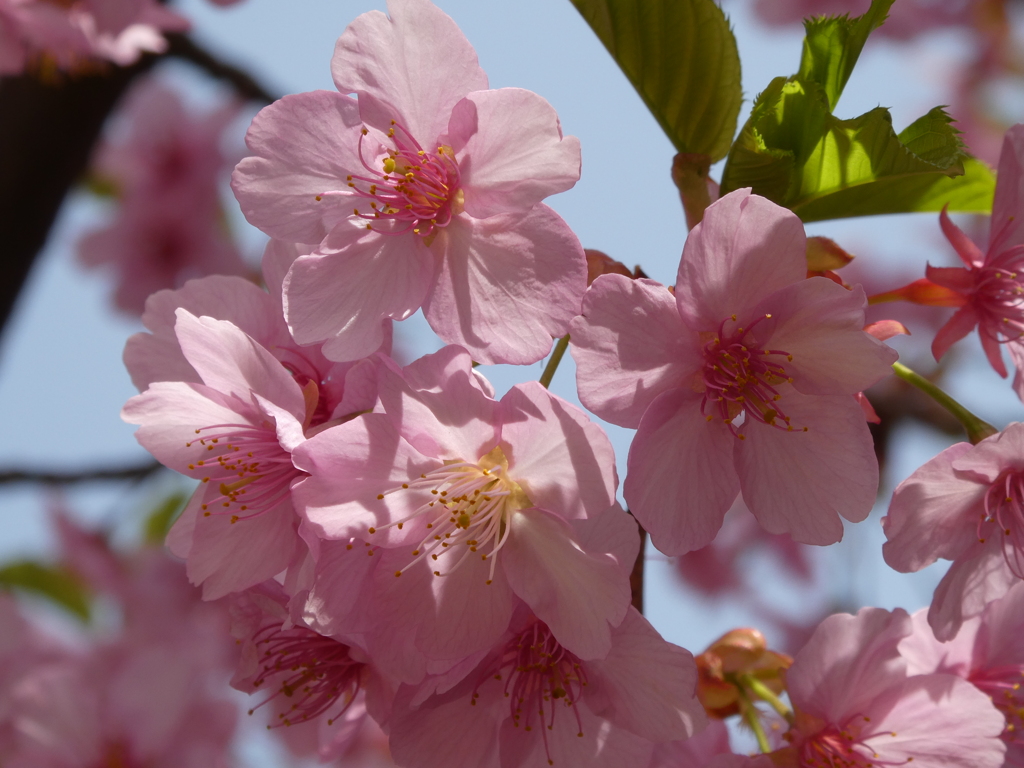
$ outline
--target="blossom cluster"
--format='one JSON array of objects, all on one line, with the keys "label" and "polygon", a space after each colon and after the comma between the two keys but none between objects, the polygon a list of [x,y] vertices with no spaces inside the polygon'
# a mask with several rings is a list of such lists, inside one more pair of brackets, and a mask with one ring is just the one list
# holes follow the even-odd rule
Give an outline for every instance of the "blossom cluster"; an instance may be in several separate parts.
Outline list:
[{"label": "blossom cluster", "polygon": [[[872,609],[825,619],[793,659],[768,651],[754,634],[729,635],[699,657],[663,639],[635,607],[631,583],[644,531],[661,553],[680,557],[713,546],[728,510],[788,544],[831,545],[871,513],[880,472],[867,422],[878,419],[863,393],[890,373],[898,355],[884,340],[906,329],[894,322],[866,324],[867,295],[817,262],[827,243],[808,240],[798,216],[745,188],[712,201],[686,240],[673,285],[667,286],[585,251],[567,223],[543,200],[576,184],[581,151],[544,98],[519,88],[490,89],[471,46],[451,19],[427,0],[390,0],[387,11],[359,16],[338,39],[330,67],[336,90],[288,95],[256,115],[231,183],[245,217],[270,238],[261,266],[264,289],[236,274],[209,275],[151,295],[123,358],[138,392],[122,410],[141,444],[165,465],[198,482],[166,540],[205,600],[227,606],[239,658],[231,685],[251,695],[298,751],[313,749],[325,761],[344,755],[369,719],[382,727],[397,765],[428,768],[773,764],[809,768],[914,764],[926,768],[1014,766],[1024,655],[1017,649],[1024,563],[1024,429],[1017,423],[975,444],[956,444],[926,464],[896,490],[884,524],[886,561],[899,571],[917,570],[942,557],[954,561],[926,616]],[[1006,137],[987,256],[942,214],[941,225],[965,263],[964,269],[929,268],[928,278],[892,294],[960,308],[935,341],[936,358],[977,325],[992,365],[1005,376],[999,345],[1019,348],[1018,224],[1022,127]],[[600,423],[538,382],[519,383],[500,396],[477,365],[535,363],[550,354],[555,338],[575,359],[579,400],[595,417],[634,430],[620,506],[614,452]],[[719,720],[739,713],[755,731],[766,718],[757,700],[774,708],[780,737],[759,734],[769,758],[732,754]],[[392,353],[394,325],[420,310],[444,347],[403,365]],[[190,178],[180,164],[151,169],[147,131],[119,172],[125,187],[177,189],[159,173]],[[183,177],[181,194],[202,185]]]}]

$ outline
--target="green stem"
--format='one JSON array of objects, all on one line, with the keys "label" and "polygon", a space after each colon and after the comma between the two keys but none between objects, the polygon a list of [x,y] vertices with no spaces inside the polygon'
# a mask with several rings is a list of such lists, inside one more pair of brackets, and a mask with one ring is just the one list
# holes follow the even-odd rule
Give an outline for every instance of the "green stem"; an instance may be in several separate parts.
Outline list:
[{"label": "green stem", "polygon": [[794,717],[792,710],[769,688],[760,680],[754,676],[749,674],[744,674],[739,677],[740,683],[759,698],[769,704],[778,714],[784,718],[792,725]]},{"label": "green stem", "polygon": [[988,437],[998,433],[997,429],[972,413],[932,382],[922,376],[901,363],[897,362],[892,367],[897,376],[926,393],[958,420],[964,428],[971,443],[976,444]]},{"label": "green stem", "polygon": [[568,347],[570,337],[567,335],[559,339],[555,346],[552,354],[538,382],[546,388],[548,388],[559,365]]},{"label": "green stem", "polygon": [[742,704],[742,718],[752,730],[754,734],[760,749],[764,753],[768,753],[772,751],[767,736],[759,719],[758,711],[751,701],[746,693],[743,689],[739,689],[738,694]]}]

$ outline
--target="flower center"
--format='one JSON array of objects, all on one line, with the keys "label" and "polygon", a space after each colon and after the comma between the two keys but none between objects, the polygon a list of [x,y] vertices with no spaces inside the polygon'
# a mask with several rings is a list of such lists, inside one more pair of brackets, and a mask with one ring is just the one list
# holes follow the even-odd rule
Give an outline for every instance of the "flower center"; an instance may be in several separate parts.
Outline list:
[{"label": "flower center", "polygon": [[539,727],[543,738],[549,765],[553,764],[548,743],[547,731],[553,730],[557,710],[561,704],[573,710],[579,738],[583,736],[582,722],[578,710],[578,702],[587,683],[587,676],[579,659],[560,645],[545,624],[536,622],[508,643],[482,675],[472,696],[471,704],[476,705],[481,683],[492,678],[504,682],[504,695],[509,699],[510,715],[515,727],[523,727],[525,731],[532,731],[535,724]]},{"label": "flower center", "polygon": [[[783,396],[776,387],[793,381],[780,359],[792,362],[792,354],[779,350],[765,350],[749,333],[760,321],[772,318],[767,313],[747,327],[736,327],[727,333],[726,324],[730,319],[723,320],[716,334],[709,334],[703,349],[704,366],[698,386],[702,387],[704,395],[701,404],[701,412],[710,422],[717,416],[727,424],[734,435],[740,439],[745,437],[733,422],[738,415],[745,414],[743,423],[749,418],[785,431],[796,431],[779,403]],[[730,318],[735,324],[736,314]]]},{"label": "flower center", "polygon": [[[369,131],[363,127],[359,142],[359,156],[368,175],[351,175],[347,177],[348,186],[356,195],[369,201],[367,206],[355,206],[354,215],[367,221],[390,220],[405,222],[406,226],[388,234],[402,234],[411,231],[425,239],[447,225],[461,209],[462,193],[459,188],[460,174],[452,148],[438,145],[435,152],[426,152],[406,128],[392,120],[388,135],[394,145],[379,162],[380,168],[373,166],[364,157],[363,142]],[[368,222],[367,229],[374,229],[373,224]]]},{"label": "flower center", "polygon": [[1020,272],[1024,258],[1023,253],[1010,255],[1006,258],[998,258],[994,264],[981,267],[978,271],[975,287],[975,307],[983,319],[981,327],[998,341],[1003,343],[1019,340],[1024,334],[1024,288]]},{"label": "flower center", "polygon": [[[507,541],[510,530],[509,521],[515,511],[533,506],[523,489],[508,476],[508,462],[499,446],[475,462],[453,461],[378,495],[378,500],[394,493],[412,493],[420,503],[409,516],[380,528],[395,526],[401,529],[405,523],[417,518],[424,518],[427,534],[413,551],[414,560],[394,575],[399,576],[420,559],[429,557],[436,565],[435,576],[441,576],[452,572],[475,553],[479,553],[482,560],[491,560],[488,585],[493,579],[497,554]],[[442,574],[440,558],[449,555],[447,570]],[[368,532],[373,535],[379,528],[370,527]]]},{"label": "flower center", "polygon": [[988,488],[983,501],[984,511],[978,523],[977,530],[979,541],[984,544],[988,535],[1002,535],[1008,545],[1003,547],[1004,558],[1012,573],[1019,578],[1024,579],[1024,472],[1012,470],[1004,473]]},{"label": "flower center", "polygon": [[305,473],[293,466],[290,453],[281,446],[272,424],[265,422],[258,426],[247,424],[227,424],[213,425],[194,430],[199,437],[187,443],[186,447],[198,446],[200,458],[188,465],[189,470],[204,468],[209,474],[201,479],[203,483],[216,482],[220,494],[207,499],[202,508],[204,516],[215,514],[231,515],[231,523],[256,517],[271,509],[288,496],[292,481]]},{"label": "flower center", "polygon": [[258,687],[271,680],[275,691],[249,712],[250,716],[257,709],[280,696],[288,698],[291,702],[287,710],[278,714],[278,721],[269,727],[281,727],[314,719],[328,710],[345,696],[341,711],[326,722],[329,726],[348,709],[361,688],[363,664],[350,658],[348,646],[304,627],[281,629],[279,624],[272,624],[261,629],[253,638],[259,654],[260,670],[252,685]]},{"label": "flower center", "polygon": [[1024,680],[1024,665],[1009,665],[1003,667],[991,668],[977,672],[969,678],[971,683],[990,696],[993,703],[1005,716],[1007,724],[1002,736],[1004,741],[1017,744],[1024,743],[1024,689],[1021,684]]},{"label": "flower center", "polygon": [[897,760],[886,759],[866,743],[866,739],[881,736],[897,737],[895,732],[862,734],[863,729],[871,722],[868,717],[857,717],[850,721],[841,729],[832,724],[804,743],[800,750],[800,768],[877,768],[881,766],[905,765],[911,762],[912,758]]}]

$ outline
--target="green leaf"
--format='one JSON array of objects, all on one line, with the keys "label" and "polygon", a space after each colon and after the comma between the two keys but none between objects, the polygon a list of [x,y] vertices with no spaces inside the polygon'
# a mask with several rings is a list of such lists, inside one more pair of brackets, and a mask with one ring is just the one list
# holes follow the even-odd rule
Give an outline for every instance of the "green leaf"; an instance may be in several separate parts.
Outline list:
[{"label": "green leaf", "polygon": [[726,155],[735,133],[742,96],[739,57],[735,39],[725,15],[713,0],[571,0],[619,65],[679,152],[709,155],[714,162]]},{"label": "green leaf", "polygon": [[174,493],[154,508],[146,518],[144,534],[147,543],[153,545],[159,545],[163,543],[169,530],[183,509],[187,496],[181,493]]},{"label": "green leaf", "polygon": [[805,20],[805,41],[798,75],[802,80],[817,82],[824,90],[830,109],[834,109],[855,66],[863,47],[872,31],[882,25],[894,0],[873,0],[867,12],[861,16],[851,19],[847,16],[831,17],[818,17]]},{"label": "green leaf", "polygon": [[48,566],[29,560],[12,563],[0,568],[0,588],[16,589],[49,599],[87,622],[90,617],[90,606],[88,593],[83,583],[71,572],[64,568]]}]

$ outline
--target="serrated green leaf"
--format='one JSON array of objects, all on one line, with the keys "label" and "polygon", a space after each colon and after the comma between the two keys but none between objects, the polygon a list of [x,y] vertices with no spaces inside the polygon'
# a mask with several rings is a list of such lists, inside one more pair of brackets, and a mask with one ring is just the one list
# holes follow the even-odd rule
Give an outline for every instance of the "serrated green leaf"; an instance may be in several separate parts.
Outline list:
[{"label": "serrated green leaf", "polygon": [[830,110],[834,110],[864,46],[871,32],[883,24],[894,0],[872,0],[870,8],[862,16],[851,19],[847,16],[831,17],[818,17],[805,20],[805,41],[798,76],[805,81],[815,82],[823,88]]},{"label": "serrated green leaf", "polygon": [[88,593],[83,583],[71,572],[63,568],[44,565],[34,561],[25,560],[12,563],[0,568],[0,588],[17,589],[48,599],[66,609],[85,621],[89,620],[91,611]]},{"label": "serrated green leaf", "polygon": [[709,155],[714,162],[726,155],[735,133],[742,96],[739,57],[735,39],[725,15],[712,0],[571,0],[619,65],[679,152]]},{"label": "serrated green leaf", "polygon": [[187,499],[187,495],[180,493],[174,493],[169,496],[152,510],[146,518],[144,534],[147,543],[153,545],[162,544],[168,532],[182,510]]}]

